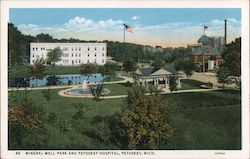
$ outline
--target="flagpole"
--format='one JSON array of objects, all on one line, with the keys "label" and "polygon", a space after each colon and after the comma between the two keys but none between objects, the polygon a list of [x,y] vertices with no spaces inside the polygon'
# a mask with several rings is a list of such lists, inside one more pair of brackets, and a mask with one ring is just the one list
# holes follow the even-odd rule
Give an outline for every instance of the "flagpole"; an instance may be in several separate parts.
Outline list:
[{"label": "flagpole", "polygon": [[122,54],[123,58],[122,56],[123,59],[122,60],[124,64],[124,60],[125,46],[125,28],[124,26],[123,33],[123,56]]}]

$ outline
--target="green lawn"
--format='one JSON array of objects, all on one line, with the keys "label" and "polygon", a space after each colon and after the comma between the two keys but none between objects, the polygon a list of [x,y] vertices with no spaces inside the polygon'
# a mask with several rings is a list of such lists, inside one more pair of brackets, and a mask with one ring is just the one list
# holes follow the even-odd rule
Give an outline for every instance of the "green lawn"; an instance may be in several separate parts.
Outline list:
[{"label": "green lawn", "polygon": [[[162,95],[162,98],[166,100],[168,104],[169,113],[168,120],[170,124],[174,129],[174,133],[167,144],[162,145],[162,149],[177,149],[181,150],[200,149],[225,149],[230,150],[241,149],[241,99],[239,91],[230,91],[218,91],[202,92],[188,93],[168,94]],[[83,133],[87,130],[91,131],[93,130],[91,120],[97,117],[105,117],[122,111],[122,107],[126,107],[126,98],[114,99],[105,99],[98,101],[98,102],[92,99],[62,97],[57,94],[60,89],[52,90],[52,100],[48,103],[47,103],[40,90],[30,91],[29,96],[34,100],[35,104],[45,110],[46,106],[48,106],[48,111],[56,114],[61,121],[68,123],[72,122],[72,115],[74,115],[77,110],[73,107],[73,103],[83,103],[89,105],[90,109],[86,113],[86,119],[80,121],[74,125],[79,125],[79,128],[72,128],[65,132],[61,132],[60,129],[56,129],[51,125],[46,125],[47,129],[51,135],[47,137],[48,144],[50,149],[105,149],[111,143],[104,142],[92,135]],[[114,94],[125,94],[128,89],[132,87],[126,87],[126,84],[113,84],[111,85],[106,85]],[[27,141],[31,140],[34,142],[36,141],[40,143],[39,134],[44,132],[36,132],[38,133],[27,137]],[[99,128],[100,133],[107,129],[103,128]],[[110,123],[113,127],[116,123]]]},{"label": "green lawn", "polygon": [[124,78],[116,76],[112,76],[109,78],[106,77],[101,81],[106,82],[116,81],[120,81],[124,80]]},{"label": "green lawn", "polygon": [[119,83],[115,84],[108,84],[104,85],[104,88],[106,88],[110,90],[111,91],[110,94],[106,95],[109,96],[122,95],[126,95],[129,90],[132,90],[132,84],[124,83]]},{"label": "green lawn", "polygon": [[190,79],[181,79],[181,84],[182,88],[180,90],[196,89],[200,89],[201,87],[201,85],[205,84],[205,83],[198,81]]}]

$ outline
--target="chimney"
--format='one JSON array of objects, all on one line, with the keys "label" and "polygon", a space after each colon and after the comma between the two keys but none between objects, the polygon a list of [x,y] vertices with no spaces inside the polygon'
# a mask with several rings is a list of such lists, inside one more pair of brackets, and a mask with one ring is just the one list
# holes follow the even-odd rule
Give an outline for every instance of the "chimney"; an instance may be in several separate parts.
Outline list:
[{"label": "chimney", "polygon": [[226,46],[227,38],[227,20],[225,18],[225,27],[224,32],[225,30],[224,38],[224,42]]}]

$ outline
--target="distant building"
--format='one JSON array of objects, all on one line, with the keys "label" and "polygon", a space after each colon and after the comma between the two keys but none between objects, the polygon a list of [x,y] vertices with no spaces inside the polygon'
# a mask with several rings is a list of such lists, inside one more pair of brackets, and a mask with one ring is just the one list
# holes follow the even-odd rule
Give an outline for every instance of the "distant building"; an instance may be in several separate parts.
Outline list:
[{"label": "distant building", "polygon": [[158,69],[156,69],[153,67],[147,67],[145,68],[141,68],[136,70],[133,76],[135,83],[139,85],[148,86],[148,84],[163,88],[168,88],[169,86],[169,80],[170,76],[175,76],[176,78],[177,88],[181,88],[181,84],[179,75],[177,71],[172,67],[166,67]]},{"label": "distant building", "polygon": [[223,60],[221,55],[225,46],[225,42],[224,37],[209,37],[205,35],[202,35],[199,39],[197,44],[188,44],[187,46],[189,50],[189,59],[195,63],[198,67],[200,71],[213,70],[219,68],[220,65],[222,64]]},{"label": "distant building", "polygon": [[151,46],[146,46],[146,44],[143,48],[143,51],[148,52],[146,51],[154,53],[160,52],[163,52],[163,48],[160,46],[153,47]]},{"label": "distant building", "polygon": [[62,50],[63,54],[62,53],[61,61],[55,63],[56,65],[69,66],[84,64],[92,63],[94,64],[103,65],[106,63],[107,51],[107,44],[105,43],[30,43],[30,64],[32,65],[34,64],[36,60],[42,59],[46,59],[47,57],[47,53],[58,47]]}]

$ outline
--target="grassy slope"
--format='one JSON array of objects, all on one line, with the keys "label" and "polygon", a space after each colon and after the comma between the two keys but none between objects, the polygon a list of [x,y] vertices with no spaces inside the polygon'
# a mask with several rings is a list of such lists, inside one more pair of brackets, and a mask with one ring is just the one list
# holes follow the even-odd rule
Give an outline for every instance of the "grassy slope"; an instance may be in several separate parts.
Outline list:
[{"label": "grassy slope", "polygon": [[[219,91],[214,91],[212,92],[191,93],[171,94],[164,95],[163,98],[167,100],[171,108],[181,107],[184,111],[170,112],[169,117],[169,122],[175,129],[174,133],[168,143],[162,147],[168,149],[240,149],[241,143],[241,123],[240,94],[236,91],[227,91],[223,92]],[[71,104],[80,102],[85,103],[91,106],[91,109],[86,113],[88,119],[84,120],[84,124],[88,124],[88,120],[96,116],[103,116],[110,115],[118,111],[121,111],[122,106],[126,105],[125,98],[117,99],[102,100],[97,102],[92,99],[84,99],[60,97],[57,93],[60,90],[52,90],[53,95],[51,101],[47,104],[40,90],[36,91],[31,91],[30,95],[39,106],[43,102],[43,107],[48,106],[50,112],[55,112],[59,118],[64,120],[69,121],[75,110]],[[51,147],[55,147],[63,149],[74,148],[97,149],[106,145],[100,145],[100,142],[93,138],[88,137],[78,132],[63,133],[59,132],[50,132],[55,135],[58,139],[51,138],[50,145]]]},{"label": "grassy slope", "polygon": [[199,87],[203,84],[205,84],[205,83],[198,81],[190,79],[181,79],[181,86],[182,86],[181,90],[194,89],[199,89],[202,87]]}]

